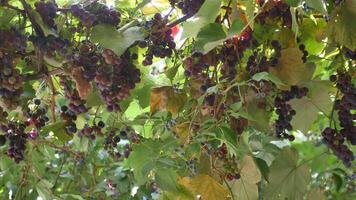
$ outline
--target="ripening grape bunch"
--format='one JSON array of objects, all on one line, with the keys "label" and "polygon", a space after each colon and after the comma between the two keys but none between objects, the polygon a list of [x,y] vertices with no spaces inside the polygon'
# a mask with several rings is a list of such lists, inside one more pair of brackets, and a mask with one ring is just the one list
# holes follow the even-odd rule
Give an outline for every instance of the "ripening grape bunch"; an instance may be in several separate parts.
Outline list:
[{"label": "ripening grape bunch", "polygon": [[74,17],[78,18],[83,26],[88,28],[98,24],[109,24],[114,26],[118,26],[120,22],[121,14],[117,11],[115,9],[111,9],[106,6],[106,5],[99,3],[95,1],[84,7],[83,6],[79,4],[75,4],[71,6],[70,11]]},{"label": "ripening grape bunch", "polygon": [[148,66],[152,64],[154,57],[162,58],[169,57],[172,55],[176,45],[173,37],[171,28],[167,24],[167,19],[163,18],[160,13],[155,14],[153,19],[149,21],[145,24],[145,28],[149,33],[148,39],[144,41],[141,41],[137,44],[142,48],[148,48],[145,59],[142,63],[144,66]]}]

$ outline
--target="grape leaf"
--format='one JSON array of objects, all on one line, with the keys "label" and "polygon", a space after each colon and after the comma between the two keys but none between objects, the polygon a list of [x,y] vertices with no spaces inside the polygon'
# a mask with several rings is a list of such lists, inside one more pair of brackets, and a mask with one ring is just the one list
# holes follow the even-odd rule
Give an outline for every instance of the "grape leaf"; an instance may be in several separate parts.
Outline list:
[{"label": "grape leaf", "polygon": [[223,42],[226,38],[226,34],[223,29],[222,25],[217,23],[210,23],[203,27],[199,32],[197,36],[196,47],[197,50],[202,52],[205,54]]},{"label": "grape leaf", "polygon": [[280,79],[275,76],[267,72],[262,72],[255,74],[252,78],[252,80],[261,81],[261,80],[270,81],[277,85],[283,86],[284,85],[281,81]]},{"label": "grape leaf", "polygon": [[257,183],[261,181],[261,174],[257,167],[256,166],[252,157],[248,155],[243,158],[243,159],[241,163],[240,170],[240,179],[229,182],[230,187],[232,188],[233,194],[235,197],[235,199],[242,200],[257,200],[259,195],[258,192],[258,188]]},{"label": "grape leaf", "polygon": [[183,93],[177,93],[172,87],[168,86],[162,86],[164,87],[154,88],[151,90],[150,101],[150,110],[151,112],[162,111],[166,111],[170,112],[174,115],[176,115],[177,114],[179,110],[181,110],[185,103],[186,99],[186,95]]},{"label": "grape leaf", "polygon": [[148,174],[150,171],[154,166],[154,159],[159,153],[159,143],[154,141],[147,141],[139,145],[133,145],[131,154],[130,155],[128,159],[128,163],[129,165],[133,170],[134,175],[137,182],[137,184],[141,185],[145,183],[148,178]]},{"label": "grape leaf", "polygon": [[306,200],[326,200],[326,197],[323,190],[319,188],[313,188],[313,189],[309,191],[307,195]]},{"label": "grape leaf", "polygon": [[221,2],[220,0],[205,0],[205,1],[198,12],[193,16],[192,20],[188,21],[183,24],[183,29],[182,38],[195,37],[197,36],[201,28],[210,23],[214,22],[216,17],[218,14],[220,10],[220,6]]},{"label": "grape leaf", "polygon": [[118,30],[113,26],[105,24],[99,24],[94,27],[91,32],[91,38],[90,38],[93,42],[98,43],[102,46],[115,52],[119,56],[123,54],[126,50],[129,47],[136,41],[144,39],[144,35],[142,32],[140,27],[135,26],[129,27],[125,29]]},{"label": "grape leaf", "polygon": [[339,6],[336,7],[333,11],[333,12],[328,28],[328,34],[330,38],[333,42],[336,42],[352,50],[356,50],[356,23],[354,23],[354,19],[356,18],[356,1],[354,0],[346,0],[341,2]]},{"label": "grape leaf", "polygon": [[157,168],[155,176],[157,183],[161,189],[168,191],[178,191],[177,186],[177,179],[178,177],[177,172],[172,169],[164,168]]},{"label": "grape leaf", "polygon": [[6,26],[5,27],[9,25],[9,23],[17,13],[16,12],[16,11],[9,9],[1,9],[0,12],[0,26],[2,27]]},{"label": "grape leaf", "polygon": [[[158,161],[165,158],[161,153],[161,151],[167,151],[172,148],[176,146],[176,140],[173,138],[168,138],[165,140],[148,140],[139,144],[133,145],[131,154],[128,159],[128,164],[133,170],[134,175],[135,179],[139,185],[143,184],[148,180],[148,176],[151,171],[157,166]],[[167,163],[167,160],[164,160],[164,163]]]},{"label": "grape leaf", "polygon": [[300,27],[300,39],[301,41],[305,46],[307,52],[308,50],[309,54],[320,54],[323,50],[325,46],[325,44],[320,41],[320,38],[318,38],[318,34],[323,33],[326,29],[326,24],[325,20],[320,19],[320,20],[313,21],[312,19],[308,19],[303,20],[303,22]]},{"label": "grape leaf", "polygon": [[66,131],[65,127],[65,123],[63,122],[55,122],[57,123],[50,124],[42,128],[41,129],[41,134],[47,134],[51,132],[59,139],[64,142],[66,142],[72,139],[73,136],[68,134]]},{"label": "grape leaf", "polygon": [[269,70],[271,74],[277,77],[285,84],[290,86],[293,85],[297,85],[303,82],[308,81],[310,80],[312,76],[315,69],[315,65],[310,63],[304,64],[302,60],[303,54],[298,48],[289,48],[281,51],[281,57],[280,57],[278,65],[275,67],[270,67]]},{"label": "grape leaf", "polygon": [[245,24],[238,18],[234,20],[228,33],[229,38],[230,37],[232,37],[236,34],[240,34],[243,30],[243,29],[245,26]]},{"label": "grape leaf", "polygon": [[327,9],[325,3],[325,1],[323,0],[306,0],[306,4],[311,7],[323,14],[327,14]]},{"label": "grape leaf", "polygon": [[307,190],[310,179],[310,173],[309,168],[306,163],[298,164],[298,154],[295,149],[289,148],[284,148],[282,151],[273,162],[270,168],[269,180],[270,181],[265,190],[265,199],[303,199],[304,196]]},{"label": "grape leaf", "polygon": [[300,1],[301,0],[286,0],[286,1],[290,6],[294,7],[298,6],[298,5]]},{"label": "grape leaf", "polygon": [[40,180],[36,185],[36,190],[39,196],[44,200],[51,200],[53,196],[51,189],[53,186],[50,182],[44,179]]},{"label": "grape leaf", "polygon": [[199,175],[192,178],[185,177],[179,180],[178,183],[182,185],[192,193],[194,194],[194,196],[200,195],[202,199],[211,200],[224,200],[227,198],[228,194],[227,190],[218,182],[214,179],[211,177],[207,175]]},{"label": "grape leaf", "polygon": [[301,131],[306,134],[309,129],[313,123],[318,117],[318,112],[322,112],[329,115],[331,111],[333,103],[332,102],[329,94],[332,90],[332,83],[328,81],[312,81],[304,85],[309,88],[309,93],[307,96],[300,99],[294,99],[289,102],[293,109],[297,111],[291,122],[293,128]]}]

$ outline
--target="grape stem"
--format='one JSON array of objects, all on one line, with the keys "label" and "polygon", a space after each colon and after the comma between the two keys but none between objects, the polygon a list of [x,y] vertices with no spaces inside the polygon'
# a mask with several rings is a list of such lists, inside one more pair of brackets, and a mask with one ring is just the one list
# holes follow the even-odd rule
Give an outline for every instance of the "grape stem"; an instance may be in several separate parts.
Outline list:
[{"label": "grape stem", "polygon": [[167,26],[170,28],[172,28],[177,25],[181,23],[186,21],[188,19],[192,17],[192,15],[186,15],[174,21]]},{"label": "grape stem", "polygon": [[44,34],[41,28],[36,21],[34,15],[33,17],[33,12],[31,12],[32,8],[27,4],[25,0],[20,0],[20,1],[24,8],[25,13],[28,15],[30,21],[33,26],[34,29],[38,36],[43,37],[44,35]]},{"label": "grape stem", "polygon": [[48,76],[52,76],[59,75],[64,73],[63,69],[57,68],[59,69],[56,69],[47,73],[41,73],[30,75],[25,76],[24,79],[26,81],[36,80],[46,78]]}]

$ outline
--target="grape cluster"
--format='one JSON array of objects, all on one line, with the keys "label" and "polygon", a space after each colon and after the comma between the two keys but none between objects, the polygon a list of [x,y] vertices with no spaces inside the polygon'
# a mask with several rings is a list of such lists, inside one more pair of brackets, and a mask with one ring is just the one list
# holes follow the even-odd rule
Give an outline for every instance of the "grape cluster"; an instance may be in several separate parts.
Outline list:
[{"label": "grape cluster", "polygon": [[131,60],[133,56],[127,51],[120,57],[110,50],[106,49],[103,52],[103,56],[105,59],[107,65],[100,66],[96,72],[95,80],[97,87],[100,92],[102,99],[106,102],[108,111],[116,111],[120,110],[118,102],[127,98],[130,94],[130,90],[134,89],[136,84],[140,82],[140,71],[132,64]]},{"label": "grape cluster", "polygon": [[85,9],[95,16],[96,22],[98,24],[109,24],[114,26],[118,26],[120,22],[121,14],[117,11],[115,9],[111,9],[106,6],[106,5],[98,3],[99,2],[94,2],[90,4],[85,8]]},{"label": "grape cluster", "polygon": [[[0,140],[1,145],[0,146],[4,145],[9,140],[9,146],[7,151],[7,155],[12,158],[13,158],[15,162],[19,162],[24,159],[24,154],[26,147],[27,139],[36,139],[39,135],[40,129],[46,125],[49,119],[46,115],[47,111],[44,107],[41,106],[41,101],[37,98],[34,102],[34,107],[23,112],[24,116],[28,118],[24,121],[10,121],[6,119],[8,115],[7,112],[0,108],[0,130],[6,134],[4,135],[0,135]],[[25,131],[29,129],[31,131]]]},{"label": "grape cluster", "polygon": [[75,122],[77,118],[77,115],[71,110],[66,106],[62,106],[61,108],[61,112],[60,116],[61,118],[64,122],[65,123],[65,127],[67,134],[71,135],[77,132],[77,128]]},{"label": "grape cluster", "polygon": [[277,137],[288,139],[292,141],[296,138],[292,135],[287,134],[286,130],[289,131],[293,130],[292,129],[292,125],[290,123],[294,115],[296,115],[296,111],[292,109],[291,105],[287,102],[295,98],[299,99],[307,95],[308,91],[308,88],[304,87],[303,88],[299,88],[296,86],[291,86],[291,89],[288,91],[283,91],[281,95],[276,97],[274,103],[276,108],[276,112],[278,116],[278,118],[275,125],[275,130]]},{"label": "grape cluster", "polygon": [[106,138],[105,139],[104,145],[104,149],[113,157],[117,159],[119,159],[123,156],[122,155],[117,149],[117,146],[118,144],[121,140],[120,136],[116,134],[116,131],[110,131]]},{"label": "grape cluster", "polygon": [[47,37],[37,36],[30,36],[29,39],[37,49],[41,51],[42,53],[48,57],[54,57],[56,52],[57,53],[66,59],[70,60],[72,58],[69,54],[67,46],[69,46],[70,42],[68,40],[53,36],[54,35],[48,35]]},{"label": "grape cluster", "polygon": [[185,75],[188,77],[206,79],[207,77],[206,73],[207,74],[209,69],[209,65],[207,61],[208,59],[208,57],[207,56],[200,53],[193,53],[192,56],[189,57],[185,59],[183,63],[185,67]]},{"label": "grape cluster", "polygon": [[114,9],[109,9],[106,5],[98,3],[99,2],[94,2],[88,5],[89,6],[84,7],[78,4],[72,5],[70,10],[71,10],[72,15],[80,20],[81,24],[85,27],[91,27],[98,24],[109,24],[114,26],[118,26],[120,22],[121,14]]},{"label": "grape cluster", "polygon": [[75,56],[74,57],[73,61],[73,65],[78,67],[82,67],[84,71],[83,76],[86,80],[91,81],[95,79],[97,69],[100,67],[100,60],[101,56],[96,52],[97,48],[97,46],[93,44],[87,42],[83,42],[80,46],[78,52],[79,53]]},{"label": "grape cluster", "polygon": [[205,1],[206,0],[169,0],[172,6],[176,6],[180,9],[181,9],[183,14],[185,15],[192,16],[199,11],[199,10]]},{"label": "grape cluster", "polygon": [[323,139],[322,141],[329,147],[340,160],[342,160],[345,166],[350,166],[352,161],[354,160],[354,156],[352,151],[345,145],[343,144],[344,142],[344,138],[343,134],[339,133],[334,129],[330,128],[326,128],[322,133]]},{"label": "grape cluster", "polygon": [[36,139],[37,138],[42,127],[44,127],[49,121],[49,119],[47,115],[47,110],[45,107],[41,106],[41,102],[39,99],[35,99],[34,102],[35,105],[33,109],[28,109],[22,113],[28,118],[25,122],[26,127],[32,127],[32,129],[29,133],[29,138],[34,139]]},{"label": "grape cluster", "polygon": [[219,60],[223,63],[221,70],[222,75],[222,79],[226,78],[230,80],[234,79],[237,74],[236,67],[236,66],[242,59],[244,55],[244,52],[252,43],[256,43],[255,42],[252,38],[252,29],[248,28],[242,32],[240,36],[234,37],[225,41],[223,46],[221,50],[218,55]]},{"label": "grape cluster", "polygon": [[78,132],[78,136],[81,137],[85,136],[92,140],[95,140],[97,135],[103,135],[102,130],[105,126],[105,123],[103,121],[99,121],[98,124],[95,124],[94,122],[93,126],[89,126],[88,124],[85,125],[83,129]]},{"label": "grape cluster", "polygon": [[46,2],[42,0],[40,1],[35,3],[35,8],[36,10],[40,15],[44,23],[50,27],[55,29],[57,28],[54,20],[57,15],[58,6],[57,5],[54,1],[50,1]]},{"label": "grape cluster", "polygon": [[355,112],[356,108],[356,88],[354,84],[352,84],[352,78],[348,73],[338,72],[337,76],[333,74],[330,78],[332,81],[336,81],[336,86],[342,94],[342,98],[335,101],[335,109],[338,113],[338,117],[340,122],[341,129],[340,132],[342,136],[349,141],[352,145],[356,145],[356,128],[354,122],[356,116]]},{"label": "grape cluster", "polygon": [[348,58],[352,60],[356,60],[356,49],[353,51],[345,47],[342,49],[342,51],[346,58]]},{"label": "grape cluster", "polygon": [[88,109],[85,105],[86,101],[81,99],[76,89],[73,89],[71,86],[71,82],[64,76],[60,76],[60,83],[63,87],[63,89],[65,94],[65,98],[69,100],[70,101],[69,105],[69,109],[76,114],[84,113],[88,111]]},{"label": "grape cluster", "polygon": [[267,23],[267,24],[271,23],[275,24],[276,22],[280,22],[281,26],[285,26],[289,28],[291,28],[292,24],[292,16],[290,12],[290,7],[285,1],[277,0],[273,0],[266,2],[271,4],[271,6],[263,11],[257,16],[256,21],[262,25]]},{"label": "grape cluster", "polygon": [[20,34],[15,30],[11,29],[11,30],[4,31],[0,30],[0,97],[4,98],[4,103],[11,108],[16,103],[16,99],[22,94],[23,90],[23,80],[22,76],[19,72],[15,67],[16,63],[15,59],[17,53],[23,53],[27,46],[26,41],[26,37]]},{"label": "grape cluster", "polygon": [[28,137],[25,131],[26,126],[22,123],[16,123],[11,121],[6,125],[2,125],[1,128],[2,131],[5,132],[5,136],[9,142],[9,146],[7,151],[7,155],[13,159],[16,163],[18,163],[24,159],[24,153],[26,148],[27,138]]},{"label": "grape cluster", "polygon": [[[125,144],[120,150],[116,147],[118,147],[118,143],[122,140],[129,140],[131,144],[132,143],[138,143],[141,141],[141,137],[128,128],[126,128],[120,131],[116,130],[112,130],[105,139],[104,145],[104,149],[107,150],[110,155],[117,159],[124,158],[122,157],[128,158],[132,150],[130,146],[130,144]],[[116,133],[120,132],[119,133],[119,134]]]},{"label": "grape cluster", "polygon": [[144,66],[148,66],[152,64],[153,57],[157,57],[161,58],[170,57],[172,54],[176,46],[174,39],[171,34],[172,34],[172,30],[167,25],[167,20],[162,18],[161,14],[157,13],[152,20],[149,21],[145,24],[145,28],[149,34],[148,39],[145,41],[140,41],[138,45],[139,45],[140,48],[144,48],[148,47],[148,51],[147,52],[144,60],[143,63]]}]

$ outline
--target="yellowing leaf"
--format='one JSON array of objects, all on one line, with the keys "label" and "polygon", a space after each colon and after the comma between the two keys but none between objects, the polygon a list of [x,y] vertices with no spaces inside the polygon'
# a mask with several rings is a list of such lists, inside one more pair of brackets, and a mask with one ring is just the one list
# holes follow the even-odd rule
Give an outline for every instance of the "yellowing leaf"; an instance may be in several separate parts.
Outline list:
[{"label": "yellowing leaf", "polygon": [[207,175],[198,175],[198,176],[191,178],[185,177],[181,179],[177,182],[182,185],[185,186],[188,190],[196,196],[200,195],[203,200],[223,200],[227,199],[228,195],[228,193],[226,189],[219,183],[214,179],[211,177]]},{"label": "yellowing leaf", "polygon": [[313,74],[315,67],[307,64],[303,63],[302,56],[303,58],[303,53],[297,48],[289,48],[281,51],[281,57],[280,57],[278,65],[275,67],[270,67],[269,69],[270,73],[277,77],[285,84],[290,86],[293,85],[297,85],[305,81],[306,81],[310,80]]},{"label": "yellowing leaf", "polygon": [[173,127],[174,132],[176,133],[179,138],[181,143],[184,144],[186,142],[189,135],[189,129],[190,123],[186,122],[186,123],[177,124],[177,125]]},{"label": "yellowing leaf", "polygon": [[184,106],[186,99],[186,95],[183,93],[177,93],[172,87],[168,86],[164,86],[159,88],[154,88],[151,90],[150,103],[150,110],[151,112],[160,111],[166,111],[170,112],[174,115],[176,115],[180,109]]},{"label": "yellowing leaf", "polygon": [[336,42],[352,50],[356,49],[356,24],[354,21],[356,17],[356,1],[354,0],[345,0],[338,6],[334,9],[329,26],[328,32],[330,37],[332,41]]},{"label": "yellowing leaf", "polygon": [[242,160],[240,172],[241,178],[237,180],[231,181],[229,184],[232,189],[235,199],[242,200],[257,200],[258,198],[258,188],[257,183],[261,181],[261,174],[257,167],[256,166],[252,157],[250,156],[245,156],[243,160]]},{"label": "yellowing leaf", "polygon": [[305,199],[310,200],[325,200],[326,198],[326,197],[323,190],[319,188],[315,188],[311,190],[310,190],[307,195],[307,198]]},{"label": "yellowing leaf", "polygon": [[80,97],[84,100],[91,91],[92,89],[90,82],[83,77],[83,70],[84,69],[76,67],[78,68],[73,68],[71,75],[76,84],[76,88]]}]

